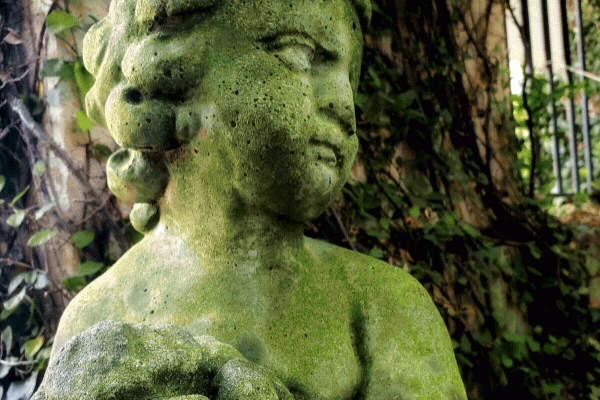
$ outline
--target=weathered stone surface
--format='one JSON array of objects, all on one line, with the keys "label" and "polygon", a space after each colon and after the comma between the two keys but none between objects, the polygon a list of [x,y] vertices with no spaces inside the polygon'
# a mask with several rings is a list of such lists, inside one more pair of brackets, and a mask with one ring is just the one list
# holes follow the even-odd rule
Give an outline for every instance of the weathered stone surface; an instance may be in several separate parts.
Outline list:
[{"label": "weathered stone surface", "polygon": [[[168,398],[197,395],[218,399],[466,399],[448,334],[442,320],[424,288],[406,272],[367,256],[303,237],[304,222],[321,214],[339,195],[349,175],[358,145],[353,99],[358,83],[362,45],[361,25],[367,18],[368,0],[113,0],[109,16],[89,32],[84,57],[97,81],[85,100],[91,116],[109,126],[116,140],[128,149],[110,163],[116,194],[136,201],[131,220],[146,236],[104,274],[89,285],[70,303],[62,318],[41,396],[82,396],[73,398]],[[175,328],[148,328],[160,324],[173,324],[199,339],[195,342]],[[221,348],[230,358],[215,356],[206,348]],[[153,165],[144,157],[151,153]]]},{"label": "weathered stone surface", "polygon": [[75,336],[55,354],[47,370],[47,376],[41,389],[33,398],[34,400],[51,399],[79,400],[173,398],[179,400],[201,400],[207,397],[228,400],[242,398],[274,398],[291,399],[291,395],[273,373],[262,373],[261,367],[244,360],[242,355],[233,347],[220,342],[208,335],[194,339],[187,331],[172,325],[152,326],[107,321],[96,324],[84,332]]}]

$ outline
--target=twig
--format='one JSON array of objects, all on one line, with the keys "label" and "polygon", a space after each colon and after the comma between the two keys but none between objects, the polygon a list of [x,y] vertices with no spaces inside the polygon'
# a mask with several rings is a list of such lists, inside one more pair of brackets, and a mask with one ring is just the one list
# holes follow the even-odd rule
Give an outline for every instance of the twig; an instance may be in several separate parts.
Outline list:
[{"label": "twig", "polygon": [[1,359],[0,360],[0,364],[10,366],[23,366],[32,365],[38,363],[38,360],[28,361],[8,362]]},{"label": "twig", "polygon": [[16,266],[36,271],[44,273],[46,273],[46,272],[40,269],[34,267],[28,264],[18,261],[13,260],[9,258],[0,258],[0,263],[4,263],[9,266],[15,265]]},{"label": "twig", "polygon": [[341,229],[345,239],[348,243],[352,250],[356,251],[356,248],[353,243],[350,239],[345,228],[337,210],[335,208],[331,207],[332,214],[333,214],[340,228]]}]

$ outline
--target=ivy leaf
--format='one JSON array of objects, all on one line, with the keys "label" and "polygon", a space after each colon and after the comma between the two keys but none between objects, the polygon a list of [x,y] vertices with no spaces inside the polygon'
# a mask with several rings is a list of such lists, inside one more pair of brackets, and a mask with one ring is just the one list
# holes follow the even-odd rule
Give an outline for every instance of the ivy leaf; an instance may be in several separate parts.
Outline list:
[{"label": "ivy leaf", "polygon": [[37,378],[39,371],[34,371],[27,379],[19,381],[15,381],[11,382],[9,387],[6,393],[6,400],[29,399],[32,395],[35,389]]},{"label": "ivy leaf", "polygon": [[588,256],[587,258],[586,256],[586,261],[585,266],[588,272],[591,276],[593,276],[597,273],[599,268],[600,268],[600,260],[593,256]]},{"label": "ivy leaf", "polygon": [[99,262],[90,261],[86,261],[78,266],[77,269],[77,276],[82,277],[80,276],[85,276],[92,275],[104,267],[104,264]]},{"label": "ivy leaf", "polygon": [[46,166],[44,162],[42,161],[38,161],[35,165],[33,171],[34,175],[38,177],[40,177],[44,174],[46,170]]},{"label": "ivy leaf", "polygon": [[85,67],[81,58],[80,58],[75,61],[74,68],[74,73],[76,82],[79,89],[81,91],[82,97],[86,97],[85,96],[94,83],[94,78],[92,74],[87,71]]},{"label": "ivy leaf", "polygon": [[43,273],[39,273],[37,276],[34,286],[34,288],[39,290],[43,289],[49,285],[50,284],[50,280],[47,274]]},{"label": "ivy leaf", "polygon": [[85,285],[85,283],[82,277],[78,276],[74,276],[72,277],[64,278],[61,283],[64,289],[76,292],[79,292]]},{"label": "ivy leaf", "polygon": [[86,131],[90,129],[94,126],[94,123],[87,115],[83,110],[77,110],[75,115],[77,124],[81,131]]},{"label": "ivy leaf", "polygon": [[384,252],[380,249],[381,248],[375,247],[370,251],[369,255],[372,257],[380,259],[384,257]]},{"label": "ivy leaf", "polygon": [[62,67],[62,60],[56,58],[51,58],[53,59],[48,59],[44,61],[43,68],[39,72],[40,77],[51,77],[58,76]]},{"label": "ivy leaf", "polygon": [[61,10],[57,10],[52,12],[47,16],[46,21],[46,29],[50,35],[51,34],[55,35],[66,29],[74,27],[80,25],[79,20],[73,15]]},{"label": "ivy leaf", "polygon": [[526,341],[526,337],[525,337],[513,332],[505,332],[504,331],[503,336],[507,341],[515,343],[523,343]]},{"label": "ivy leaf", "polygon": [[85,231],[81,231],[77,232],[71,236],[71,241],[75,247],[81,249],[85,247],[91,243],[94,239],[95,237],[95,233],[91,231],[89,231],[83,230]]},{"label": "ivy leaf", "polygon": [[5,353],[9,355],[11,348],[12,350],[13,338],[13,334],[12,329],[10,325],[8,325],[2,332],[0,336],[1,343],[2,342],[5,346]]},{"label": "ivy leaf", "polygon": [[26,277],[26,275],[30,273],[28,272],[22,272],[16,276],[10,281],[7,294],[9,295],[13,293],[17,287],[21,284]]},{"label": "ivy leaf", "polygon": [[6,223],[10,226],[15,228],[21,225],[25,217],[25,212],[20,210],[18,210],[9,217],[7,218]]},{"label": "ivy leaf", "polygon": [[512,367],[514,363],[511,357],[505,353],[502,353],[500,356],[501,361],[503,365],[507,368],[511,368]]},{"label": "ivy leaf", "polygon": [[27,245],[31,247],[36,247],[40,246],[44,244],[53,238],[59,233],[55,230],[42,230],[32,235],[28,240]]},{"label": "ivy leaf", "polygon": [[24,355],[26,359],[30,360],[41,348],[44,342],[44,338],[43,336],[39,336],[37,337],[29,340],[25,343],[21,349],[21,351]]},{"label": "ivy leaf", "polygon": [[107,145],[100,143],[98,143],[94,145],[94,152],[97,158],[101,161],[105,161],[112,155],[112,151]]},{"label": "ivy leaf", "polygon": [[49,211],[56,206],[56,204],[53,200],[53,202],[43,205],[40,209],[36,211],[35,215],[35,219],[38,220],[43,217],[44,214]]},{"label": "ivy leaf", "polygon": [[414,206],[410,208],[409,211],[410,216],[416,219],[418,219],[419,218],[421,213],[419,207],[415,206]]},{"label": "ivy leaf", "polygon": [[21,291],[16,295],[3,302],[4,311],[10,311],[8,312],[14,311],[23,300],[25,298],[26,294],[26,289],[24,286]]},{"label": "ivy leaf", "polygon": [[30,188],[29,184],[28,186],[15,196],[11,202],[10,205],[13,206],[15,205],[17,201],[21,199],[29,189]]}]

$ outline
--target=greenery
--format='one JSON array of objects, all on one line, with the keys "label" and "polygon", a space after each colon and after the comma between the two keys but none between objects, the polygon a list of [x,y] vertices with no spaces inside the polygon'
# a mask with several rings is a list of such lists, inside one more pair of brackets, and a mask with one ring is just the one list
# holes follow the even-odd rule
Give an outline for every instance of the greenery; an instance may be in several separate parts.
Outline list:
[{"label": "greenery", "polygon": [[[555,101],[564,116],[559,100],[582,89],[557,82],[555,92],[547,93],[545,78],[529,75],[524,97],[507,95],[508,75],[501,67],[505,62],[499,49],[486,48],[486,31],[467,24],[470,1],[431,0],[423,2],[375,0],[372,26],[365,34],[366,44],[360,89],[355,99],[360,149],[352,180],[345,188],[344,197],[323,216],[307,225],[307,234],[354,249],[406,269],[427,287],[447,324],[470,399],[494,399],[514,395],[523,398],[600,398],[600,277],[600,236],[597,228],[575,223],[565,224],[546,212],[554,204],[548,194],[554,184],[548,143],[549,103]],[[34,160],[21,165],[17,175],[6,174],[8,161],[1,160],[0,190],[3,231],[11,238],[0,252],[1,337],[0,382],[9,400],[32,392],[48,359],[53,329],[43,308],[44,298],[78,291],[114,262],[134,238],[126,221],[110,224],[106,212],[107,203],[92,203],[86,222],[68,226],[60,217],[45,190],[46,162],[21,142],[15,142],[16,158]],[[88,155],[104,161],[111,152],[106,144],[92,143],[89,132],[93,124],[83,110],[83,97],[93,82],[72,39],[76,31],[88,28],[65,9],[49,13],[45,29],[68,46],[73,58],[45,60],[40,77],[56,77],[70,85],[81,108],[73,115],[78,129],[88,133]],[[81,261],[74,276],[52,283],[35,248],[60,241],[72,243]],[[45,107],[44,101],[31,92],[21,96],[32,118],[39,122]],[[586,38],[598,34],[596,13],[600,8],[584,1]],[[477,63],[478,91],[473,91],[463,80],[467,63]],[[587,40],[590,70],[600,59],[597,40]],[[460,45],[454,33],[458,28],[467,32],[468,40]],[[47,201],[32,207],[34,197],[41,194]],[[561,122],[558,134],[563,140],[566,122]],[[594,143],[600,141],[598,129],[594,124]],[[494,142],[494,137],[509,138],[503,142]],[[11,123],[2,120],[2,130]]]}]

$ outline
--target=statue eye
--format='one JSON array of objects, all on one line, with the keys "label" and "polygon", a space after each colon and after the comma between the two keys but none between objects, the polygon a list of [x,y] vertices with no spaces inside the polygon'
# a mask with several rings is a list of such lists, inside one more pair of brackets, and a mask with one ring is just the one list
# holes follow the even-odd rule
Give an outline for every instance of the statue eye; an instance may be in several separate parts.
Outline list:
[{"label": "statue eye", "polygon": [[274,56],[280,60],[290,68],[302,72],[308,72],[311,68],[312,62],[315,57],[315,50],[312,46],[302,43],[286,43],[279,46],[273,53]]}]

